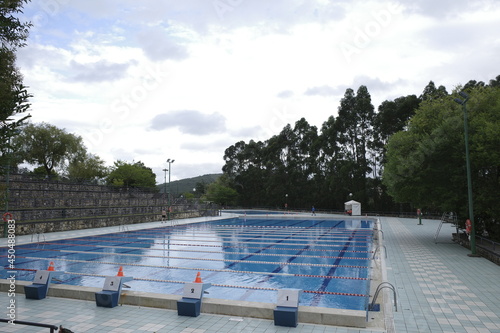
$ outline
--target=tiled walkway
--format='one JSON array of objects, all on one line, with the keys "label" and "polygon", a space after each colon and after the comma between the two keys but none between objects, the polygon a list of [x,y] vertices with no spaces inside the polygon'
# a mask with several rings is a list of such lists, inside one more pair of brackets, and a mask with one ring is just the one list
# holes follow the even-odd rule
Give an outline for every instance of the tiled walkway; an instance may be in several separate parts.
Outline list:
[{"label": "tiled walkway", "polygon": [[399,311],[394,313],[395,328],[397,332],[435,332],[500,333],[500,267],[483,258],[469,257],[471,251],[451,242],[451,233],[456,229],[445,223],[436,244],[433,237],[440,221],[424,220],[423,225],[418,225],[417,219],[381,218],[388,253],[387,268],[387,278],[396,287],[399,300]]},{"label": "tiled walkway", "polygon": [[[398,297],[398,311],[393,313],[395,332],[427,332],[500,333],[500,267],[482,258],[472,258],[467,256],[470,251],[451,242],[451,233],[454,229],[444,225],[436,245],[433,238],[439,221],[423,220],[424,225],[417,225],[417,219],[381,218],[385,246],[387,250],[387,280],[395,286]],[[275,327],[273,321],[203,314],[196,318],[178,316],[176,311],[129,306],[120,306],[112,309],[98,308],[91,302],[50,297],[42,301],[26,300],[22,294],[16,297],[18,319],[66,326],[75,332],[116,332],[125,333],[132,332],[197,333],[242,332],[246,333],[301,332],[315,333],[324,332],[341,333],[366,332],[384,332],[384,330],[346,328],[306,324],[301,324],[296,328]],[[0,323],[0,332],[49,332],[48,329],[31,328],[24,326]],[[0,307],[4,309],[8,298],[6,293],[0,293]],[[60,236],[75,237],[75,232]],[[57,235],[46,235],[47,239],[52,239]]]}]

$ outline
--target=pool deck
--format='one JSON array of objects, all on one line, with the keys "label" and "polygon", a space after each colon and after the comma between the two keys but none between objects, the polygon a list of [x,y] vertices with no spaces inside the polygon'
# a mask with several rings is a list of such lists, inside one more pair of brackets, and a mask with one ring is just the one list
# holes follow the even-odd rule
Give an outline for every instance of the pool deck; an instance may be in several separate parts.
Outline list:
[{"label": "pool deck", "polygon": [[[53,297],[42,300],[27,300],[22,293],[15,296],[17,319],[55,325],[61,324],[75,332],[116,332],[215,333],[236,332],[255,333],[288,332],[328,333],[375,332],[427,332],[500,333],[500,267],[483,258],[469,257],[470,251],[450,241],[454,228],[444,224],[436,244],[433,239],[440,221],[423,220],[423,225],[418,225],[418,219],[379,217],[382,225],[383,239],[382,256],[387,249],[387,258],[385,262],[386,280],[395,286],[398,312],[386,313],[386,328],[350,328],[299,323],[297,328],[278,327],[270,320],[207,314],[203,313],[197,318],[177,316],[177,311],[126,305],[120,306],[111,309],[96,307],[95,302]],[[118,231],[118,227],[64,232],[44,235],[45,240],[87,236]],[[50,332],[46,329],[0,323],[0,332]],[[6,307],[10,299],[6,292],[0,292],[0,306],[5,312],[0,318],[6,318]],[[160,221],[138,225],[129,225],[128,230],[161,226]],[[17,236],[17,245],[30,241],[32,236]],[[6,246],[6,239],[0,239],[0,246]],[[205,217],[188,222],[210,220]],[[391,294],[385,289],[386,296]]]}]

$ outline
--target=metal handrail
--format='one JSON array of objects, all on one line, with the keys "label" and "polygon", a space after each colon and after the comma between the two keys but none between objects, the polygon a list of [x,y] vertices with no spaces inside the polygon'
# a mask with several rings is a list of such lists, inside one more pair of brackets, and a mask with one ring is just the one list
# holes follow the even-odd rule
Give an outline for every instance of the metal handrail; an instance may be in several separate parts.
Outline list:
[{"label": "metal handrail", "polygon": [[483,242],[483,241],[489,243],[493,246],[493,251],[496,251],[496,248],[497,246],[500,247],[500,243],[496,242],[484,237],[478,236],[476,234],[476,240],[477,238],[480,242],[480,246]]},{"label": "metal handrail", "polygon": [[380,291],[385,288],[388,288],[392,290],[394,299],[395,310],[397,313],[397,297],[396,293],[395,288],[391,283],[387,282],[381,282],[377,288],[371,303],[369,307],[369,311],[370,310],[374,309],[375,303]]},{"label": "metal handrail", "polygon": [[376,259],[375,258],[377,251],[379,251],[381,247],[384,248],[385,258],[387,258],[387,250],[385,246],[386,245],[380,245],[382,246],[377,246],[377,247],[374,252],[373,255],[372,259]]},{"label": "metal handrail", "polygon": [[48,324],[36,323],[24,321],[15,320],[1,319],[0,317],[0,322],[11,323],[23,325],[39,327],[45,328],[49,328],[51,333],[55,333],[59,328],[57,326]]}]

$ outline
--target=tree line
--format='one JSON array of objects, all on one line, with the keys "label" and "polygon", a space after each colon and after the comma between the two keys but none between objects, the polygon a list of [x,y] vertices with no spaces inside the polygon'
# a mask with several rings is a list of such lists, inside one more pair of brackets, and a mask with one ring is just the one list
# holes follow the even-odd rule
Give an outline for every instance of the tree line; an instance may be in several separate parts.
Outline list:
[{"label": "tree line", "polygon": [[[206,199],[225,205],[303,209],[317,208],[341,210],[345,201],[353,199],[361,202],[365,210],[381,212],[419,209],[436,212],[455,211],[463,221],[467,216],[467,188],[465,169],[463,106],[453,101],[461,89],[470,95],[467,105],[469,115],[473,197],[477,219],[477,231],[486,230],[491,236],[500,238],[499,206],[500,196],[500,75],[487,84],[473,80],[449,93],[444,86],[437,86],[431,80],[419,96],[410,95],[384,101],[375,112],[367,86],[361,86],[355,91],[350,88],[346,90],[338,108],[337,116],[331,116],[318,128],[309,124],[305,118],[284,127],[281,132],[264,141],[238,142],[225,149],[223,175],[213,184],[206,187]],[[39,166],[30,172],[42,174],[47,177],[62,177],[77,181],[99,181],[118,186],[155,187],[155,176],[151,169],[140,162],[117,161],[108,169],[99,157],[87,151],[80,137],[46,123],[28,124],[29,99],[31,95],[23,84],[23,78],[16,65],[16,51],[25,45],[31,23],[21,21],[16,17],[29,0],[0,1],[0,164],[4,166],[3,171],[24,162]]]},{"label": "tree line", "polygon": [[264,141],[237,142],[226,149],[224,155],[225,164],[219,186],[233,190],[220,198],[221,202],[248,207],[268,207],[304,209],[319,208],[342,211],[344,202],[352,198],[362,203],[364,211],[381,212],[419,209],[435,212],[454,211],[465,220],[467,213],[467,197],[462,106],[454,102],[458,91],[464,90],[472,97],[468,102],[474,197],[479,223],[492,234],[496,233],[499,209],[497,204],[500,198],[499,170],[500,166],[500,75],[487,84],[473,80],[449,94],[444,86],[437,86],[431,80],[419,96],[409,95],[382,102],[376,113],[366,86],[360,86],[356,92],[350,88],[346,90],[338,108],[337,116],[330,116],[319,129],[309,124],[305,118],[284,127],[280,133]]}]

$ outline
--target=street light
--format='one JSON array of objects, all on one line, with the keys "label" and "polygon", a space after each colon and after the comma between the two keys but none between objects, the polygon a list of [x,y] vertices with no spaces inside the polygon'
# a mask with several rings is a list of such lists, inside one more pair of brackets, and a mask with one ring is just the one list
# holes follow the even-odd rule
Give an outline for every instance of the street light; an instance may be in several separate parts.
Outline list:
[{"label": "street light", "polygon": [[471,224],[470,238],[471,252],[470,256],[476,256],[475,235],[475,228],[473,208],[472,185],[471,176],[471,172],[469,152],[468,127],[468,118],[467,113],[466,104],[469,99],[469,95],[462,91],[458,93],[464,99],[455,98],[454,101],[459,104],[463,106],[464,120],[464,129],[465,143],[466,161],[467,175],[468,197],[469,213],[469,217]]},{"label": "street light", "polygon": [[169,176],[168,183],[168,191],[167,195],[168,205],[167,216],[167,220],[170,220],[171,203],[170,200],[170,184],[171,168],[171,164],[174,163],[175,160],[167,159],[167,163],[169,164],[168,171]]},{"label": "street light", "polygon": [[[167,197],[167,173],[168,169],[166,168],[161,170],[164,171],[165,174],[164,179],[164,195],[163,197],[164,199],[166,195]],[[168,204],[166,208],[163,212],[162,210],[162,220],[163,222],[166,214],[166,211],[168,211]],[[167,199],[168,201],[168,198]]]}]

